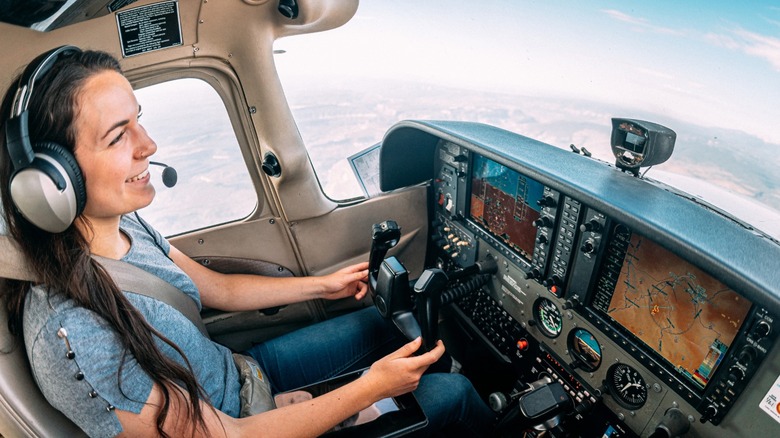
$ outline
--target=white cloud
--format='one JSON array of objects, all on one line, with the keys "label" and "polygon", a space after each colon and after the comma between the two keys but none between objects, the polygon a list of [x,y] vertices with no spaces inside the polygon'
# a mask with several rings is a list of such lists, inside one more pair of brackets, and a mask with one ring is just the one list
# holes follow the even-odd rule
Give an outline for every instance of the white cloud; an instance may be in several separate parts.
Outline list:
[{"label": "white cloud", "polygon": [[751,55],[763,58],[769,62],[773,66],[775,70],[780,71],[780,39],[759,34],[739,29],[734,33],[745,39],[745,44],[741,49]]},{"label": "white cloud", "polygon": [[766,61],[770,63],[775,70],[780,72],[780,39],[737,28],[729,32],[733,35],[717,34],[712,33],[705,35],[705,39],[712,44],[732,50],[737,50],[754,57],[762,58]]},{"label": "white cloud", "polygon": [[612,18],[635,26],[637,30],[642,30],[660,34],[673,35],[681,35],[684,33],[674,29],[656,25],[643,18],[633,16],[617,10],[604,10],[602,11]]},{"label": "white cloud", "polygon": [[635,67],[634,69],[639,73],[654,77],[658,79],[672,81],[679,80],[676,76],[665,71],[656,70],[643,67]]}]

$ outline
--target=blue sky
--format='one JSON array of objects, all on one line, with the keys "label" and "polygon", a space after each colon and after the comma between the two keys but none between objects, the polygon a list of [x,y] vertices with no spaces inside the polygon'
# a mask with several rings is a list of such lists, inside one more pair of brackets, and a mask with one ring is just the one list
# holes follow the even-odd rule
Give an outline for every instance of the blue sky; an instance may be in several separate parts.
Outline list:
[{"label": "blue sky", "polygon": [[459,1],[447,0],[407,1],[363,0],[354,19],[341,28],[319,34],[282,39],[275,46],[288,51],[280,67],[291,73],[316,67],[319,74],[329,74],[351,82],[357,78],[384,78],[431,82],[448,86],[561,98],[574,98],[638,108],[706,126],[714,126],[752,133],[764,140],[780,145],[780,20],[780,4],[768,1],[717,2],[697,1],[680,2],[664,1],[530,1],[508,0]]}]

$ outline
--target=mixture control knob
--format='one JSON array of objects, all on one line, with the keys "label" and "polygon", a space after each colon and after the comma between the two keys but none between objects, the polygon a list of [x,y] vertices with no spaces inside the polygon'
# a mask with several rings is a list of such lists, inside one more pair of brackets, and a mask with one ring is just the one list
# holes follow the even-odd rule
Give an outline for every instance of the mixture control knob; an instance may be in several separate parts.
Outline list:
[{"label": "mixture control knob", "polygon": [[602,228],[602,226],[600,222],[596,219],[592,219],[586,223],[582,224],[580,227],[580,231],[585,232],[590,231],[596,233],[600,232]]},{"label": "mixture control knob", "polygon": [[495,392],[490,394],[488,399],[490,408],[495,412],[499,413],[504,411],[508,407],[508,403],[507,396],[503,393],[499,392]]},{"label": "mixture control knob", "polygon": [[537,203],[540,207],[555,207],[556,203],[555,199],[551,196],[547,195],[538,200]]},{"label": "mixture control knob", "polygon": [[553,225],[552,220],[548,217],[546,216],[542,216],[534,221],[532,224],[538,228],[547,228],[552,226]]}]

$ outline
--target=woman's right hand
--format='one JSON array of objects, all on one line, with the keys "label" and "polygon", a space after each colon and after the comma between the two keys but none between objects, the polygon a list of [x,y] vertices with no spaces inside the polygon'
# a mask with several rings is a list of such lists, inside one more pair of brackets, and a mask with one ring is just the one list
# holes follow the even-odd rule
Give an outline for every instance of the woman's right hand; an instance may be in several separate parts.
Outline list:
[{"label": "woman's right hand", "polygon": [[416,389],[423,373],[444,354],[445,348],[441,340],[437,341],[436,346],[429,352],[417,356],[413,355],[421,346],[421,338],[418,338],[406,344],[399,349],[374,363],[364,377],[378,393],[379,399],[396,396],[410,392]]},{"label": "woman's right hand", "polygon": [[[171,406],[163,428],[171,436],[195,435],[199,437],[228,436],[256,436],[258,429],[276,437],[319,436],[353,414],[384,398],[401,395],[417,388],[423,372],[443,355],[445,349],[442,342],[438,341],[435,348],[429,352],[418,356],[413,355],[422,346],[420,337],[374,363],[363,377],[307,402],[290,405],[241,419],[232,418],[202,401],[201,406],[205,422],[205,428],[198,428],[191,419],[188,394],[181,390],[169,390]],[[155,419],[163,400],[163,391],[155,384],[146,403],[139,413],[116,409],[116,413],[123,428],[123,436],[142,437],[159,437]]]}]

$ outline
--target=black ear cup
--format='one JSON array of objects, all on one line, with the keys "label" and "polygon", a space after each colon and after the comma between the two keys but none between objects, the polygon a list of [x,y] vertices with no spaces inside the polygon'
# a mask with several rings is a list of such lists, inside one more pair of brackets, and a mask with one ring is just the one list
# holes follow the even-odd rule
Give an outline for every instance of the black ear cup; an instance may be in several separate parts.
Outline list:
[{"label": "black ear cup", "polygon": [[51,70],[55,63],[61,56],[71,55],[82,52],[79,48],[72,46],[61,46],[40,55],[26,67],[19,80],[19,87],[16,92],[11,108],[11,116],[6,122],[5,128],[6,145],[14,170],[9,183],[10,195],[18,211],[34,225],[46,231],[58,233],[67,229],[84,208],[86,200],[86,191],[81,171],[73,155],[63,147],[53,142],[37,142],[32,145],[28,122],[28,106],[37,80]]},{"label": "black ear cup", "polygon": [[86,190],[81,171],[74,157],[67,149],[53,142],[43,142],[33,145],[35,155],[32,163],[16,172],[11,178],[10,191],[14,203],[21,214],[34,225],[46,231],[56,233],[64,231],[84,209],[86,198]]}]

